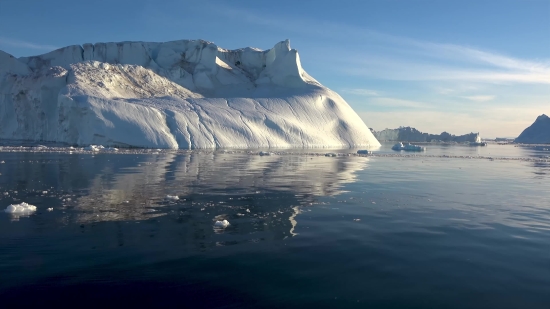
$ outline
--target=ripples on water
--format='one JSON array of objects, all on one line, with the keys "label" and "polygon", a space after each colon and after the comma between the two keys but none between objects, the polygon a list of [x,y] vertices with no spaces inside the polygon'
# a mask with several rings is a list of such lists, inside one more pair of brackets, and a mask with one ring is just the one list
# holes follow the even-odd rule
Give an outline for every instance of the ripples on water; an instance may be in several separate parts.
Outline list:
[{"label": "ripples on water", "polygon": [[[0,296],[6,304],[31,305],[58,304],[63,306],[85,304],[191,307],[305,307],[448,308],[548,308],[550,301],[550,162],[473,160],[441,157],[445,155],[475,155],[526,158],[544,157],[545,153],[534,150],[492,145],[486,148],[437,147],[426,152],[440,157],[323,157],[307,155],[258,156],[245,153],[125,154],[0,153],[0,208],[24,201],[39,207],[35,214],[20,217],[0,213]],[[231,223],[226,229],[214,228],[215,221],[225,219]],[[166,199],[177,194],[180,200]]]}]

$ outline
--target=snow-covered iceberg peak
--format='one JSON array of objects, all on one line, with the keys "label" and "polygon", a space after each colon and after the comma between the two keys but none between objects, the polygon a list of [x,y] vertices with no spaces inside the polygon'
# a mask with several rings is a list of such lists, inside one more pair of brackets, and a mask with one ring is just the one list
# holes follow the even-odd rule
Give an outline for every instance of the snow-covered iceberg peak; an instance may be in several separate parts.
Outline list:
[{"label": "snow-covered iceberg peak", "polygon": [[17,58],[0,51],[0,138],[66,142],[71,144],[176,148],[246,147],[326,147],[379,146],[378,142],[360,118],[339,95],[322,85],[306,73],[302,67],[297,50],[291,48],[288,40],[277,43],[273,48],[264,51],[254,48],[227,50],[205,40],[181,40],[163,43],[140,42],[100,43],[68,46],[39,56]]},{"label": "snow-covered iceberg peak", "polygon": [[132,42],[84,44],[83,46],[75,45],[62,48],[39,56],[25,57],[19,58],[21,67],[17,72],[30,68],[35,72],[46,70],[53,66],[59,66],[69,70],[71,64],[87,61],[97,61],[102,63],[135,65],[149,68],[166,74],[177,83],[185,87],[190,86],[190,81],[183,78],[187,73],[193,76],[193,81],[196,90],[208,91],[217,88],[221,85],[232,85],[250,82],[265,83],[271,83],[286,87],[297,87],[314,79],[305,75],[300,63],[298,52],[291,48],[288,40],[277,43],[273,48],[266,51],[262,51],[254,48],[247,48],[235,50],[225,50],[210,42],[202,40],[182,40],[162,43]]}]

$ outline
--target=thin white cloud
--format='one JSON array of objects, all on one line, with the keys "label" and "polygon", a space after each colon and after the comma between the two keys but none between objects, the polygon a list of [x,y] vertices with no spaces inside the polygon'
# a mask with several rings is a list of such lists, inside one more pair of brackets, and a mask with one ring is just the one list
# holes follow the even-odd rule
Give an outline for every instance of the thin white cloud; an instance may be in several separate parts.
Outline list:
[{"label": "thin white cloud", "polygon": [[379,96],[379,93],[376,91],[368,89],[357,88],[351,89],[347,88],[341,90],[342,92],[351,94],[355,95],[364,96]]},{"label": "thin white cloud", "polygon": [[429,87],[430,91],[433,91],[438,94],[443,95],[455,95],[469,93],[473,92],[477,92],[482,88],[478,85],[475,85],[471,83],[460,83],[452,82],[452,85],[447,85],[443,86],[439,85],[430,85]]},{"label": "thin white cloud", "polygon": [[471,101],[478,102],[486,102],[494,100],[496,96],[492,95],[476,95],[472,96],[462,96],[461,98],[467,99]]},{"label": "thin white cloud", "polygon": [[412,81],[454,81],[475,82],[498,83],[517,83],[540,84],[550,84],[550,69],[548,73],[534,72],[522,70],[507,70],[482,68],[471,66],[458,67],[443,63],[421,63],[409,60],[397,59],[386,56],[381,56],[369,55],[368,57],[360,58],[349,57],[334,64],[332,68],[342,73],[357,76],[361,76],[391,80]]},{"label": "thin white cloud", "polygon": [[389,97],[375,97],[369,100],[368,104],[381,107],[388,107],[397,108],[395,107],[404,108],[430,108],[431,105],[427,103],[409,100],[395,98]]},{"label": "thin white cloud", "polygon": [[[337,54],[337,59],[330,59],[344,65],[340,67],[343,72],[383,79],[413,81],[445,80],[512,83],[550,84],[550,60],[527,60],[466,46],[425,41],[383,33],[371,29],[352,26],[344,24],[304,18],[290,18],[272,17],[267,13],[217,3],[211,8],[214,12],[225,17],[256,25],[275,29],[287,33],[296,33],[330,39],[332,47],[326,47],[326,41],[322,41],[324,54]],[[347,40],[351,37],[357,42],[355,50],[350,48],[348,43],[345,48],[333,43],[336,40]],[[391,52],[386,53],[376,52],[377,47]],[[369,50],[363,49],[367,43]],[[403,73],[403,69],[409,71]],[[361,42],[365,43],[362,47]]]},{"label": "thin white cloud", "polygon": [[0,45],[4,45],[12,47],[22,48],[26,48],[38,50],[53,50],[58,48],[58,47],[51,45],[43,44],[39,44],[25,41],[8,38],[4,37],[0,37]]}]

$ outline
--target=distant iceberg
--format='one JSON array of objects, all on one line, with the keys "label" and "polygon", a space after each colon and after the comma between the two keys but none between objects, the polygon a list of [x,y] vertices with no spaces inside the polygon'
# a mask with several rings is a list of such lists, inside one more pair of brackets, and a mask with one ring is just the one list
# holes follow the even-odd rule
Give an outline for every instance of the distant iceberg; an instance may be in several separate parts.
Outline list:
[{"label": "distant iceberg", "polygon": [[325,87],[304,71],[297,51],[290,48],[289,40],[278,43],[271,49],[264,51],[253,48],[226,50],[204,40],[181,40],[163,43],[143,42],[100,43],[69,46],[39,56],[16,58],[0,50],[0,138],[9,139],[62,142],[74,145],[88,146],[91,151],[98,151],[100,146],[187,149],[193,148],[308,147],[379,147],[379,143],[359,116],[338,94]]},{"label": "distant iceberg", "polygon": [[408,143],[404,144],[400,142],[400,143],[395,144],[392,148],[392,150],[401,151],[401,150],[408,151],[425,151],[425,147],[419,146],[420,145],[415,145]]}]

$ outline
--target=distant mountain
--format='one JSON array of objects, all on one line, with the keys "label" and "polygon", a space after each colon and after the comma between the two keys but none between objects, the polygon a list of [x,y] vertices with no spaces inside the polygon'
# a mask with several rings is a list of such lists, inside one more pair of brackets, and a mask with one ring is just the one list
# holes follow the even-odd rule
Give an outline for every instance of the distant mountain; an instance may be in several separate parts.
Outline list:
[{"label": "distant mountain", "polygon": [[390,141],[413,142],[430,142],[434,141],[451,142],[480,142],[479,133],[472,133],[456,136],[446,132],[442,132],[441,134],[435,134],[423,133],[412,127],[401,127],[396,129],[385,129],[381,131],[376,131],[372,129],[371,130],[374,136],[380,141]]},{"label": "distant mountain", "polygon": [[544,114],[538,116],[534,123],[523,131],[515,140],[516,143],[533,144],[550,144],[550,117]]}]

